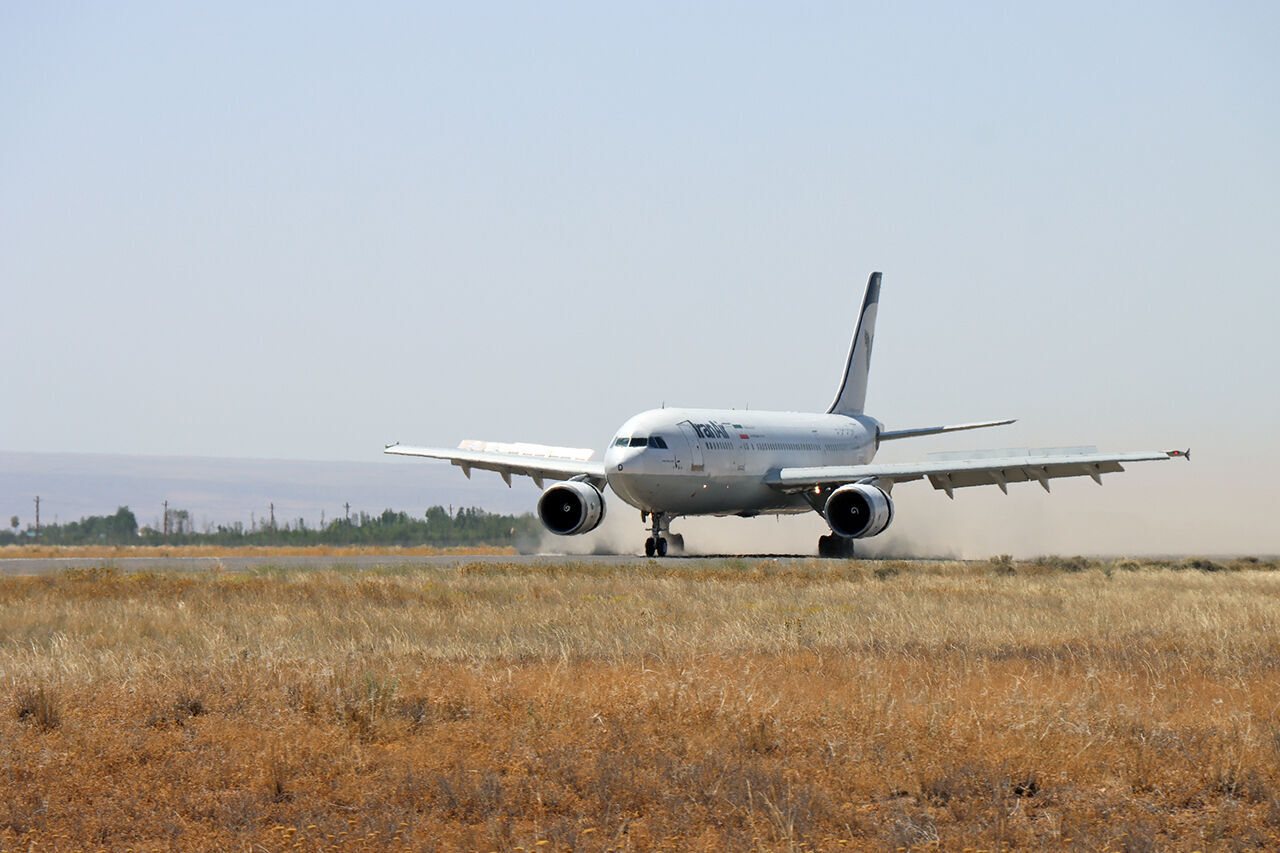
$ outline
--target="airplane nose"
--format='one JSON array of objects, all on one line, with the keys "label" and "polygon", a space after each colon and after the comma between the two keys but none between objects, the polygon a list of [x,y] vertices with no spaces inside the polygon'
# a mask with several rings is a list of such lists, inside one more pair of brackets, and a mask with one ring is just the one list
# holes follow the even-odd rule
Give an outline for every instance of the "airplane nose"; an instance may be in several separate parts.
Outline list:
[{"label": "airplane nose", "polygon": [[625,471],[629,463],[634,459],[634,454],[630,452],[630,448],[617,447],[613,447],[606,452],[604,461],[605,463],[606,474],[613,474],[618,472]]},{"label": "airplane nose", "polygon": [[632,503],[638,500],[639,496],[634,487],[642,465],[638,448],[613,448],[605,457],[605,470],[606,478],[615,493]]},{"label": "airplane nose", "polygon": [[633,458],[646,448],[620,444],[616,444],[606,449],[606,456],[620,457],[624,459]]}]

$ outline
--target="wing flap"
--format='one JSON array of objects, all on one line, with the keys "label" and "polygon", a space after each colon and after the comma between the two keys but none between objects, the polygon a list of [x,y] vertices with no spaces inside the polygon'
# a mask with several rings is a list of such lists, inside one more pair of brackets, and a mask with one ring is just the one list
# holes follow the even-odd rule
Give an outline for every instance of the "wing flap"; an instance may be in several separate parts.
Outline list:
[{"label": "wing flap", "polygon": [[[1089,476],[1100,484],[1102,474],[1123,472],[1124,468],[1119,461],[1107,460],[1075,464],[1063,464],[1023,465],[1015,467],[967,470],[942,474],[929,474],[928,478],[935,489],[949,492],[953,489],[995,484],[1005,490],[1008,483],[1036,481],[1048,491],[1047,480],[1083,476]],[[1163,455],[1155,458],[1169,458]]]},{"label": "wing flap", "polygon": [[472,469],[493,471],[499,474],[510,487],[512,475],[529,476],[540,488],[545,480],[567,480],[582,476],[599,488],[603,487],[605,480],[603,463],[589,461],[593,451],[589,449],[556,447],[523,443],[514,444],[495,442],[463,441],[457,449],[407,446],[395,444],[384,447],[384,453],[399,455],[444,459],[461,468],[469,478]]}]

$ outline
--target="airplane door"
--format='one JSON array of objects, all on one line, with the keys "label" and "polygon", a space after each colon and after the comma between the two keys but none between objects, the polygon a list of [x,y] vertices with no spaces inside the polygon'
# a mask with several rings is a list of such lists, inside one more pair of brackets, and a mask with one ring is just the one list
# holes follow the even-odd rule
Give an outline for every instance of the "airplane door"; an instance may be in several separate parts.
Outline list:
[{"label": "airplane door", "polygon": [[692,428],[691,422],[687,421],[678,424],[685,437],[690,449],[690,462],[689,469],[690,473],[705,474],[705,462],[703,453],[702,440]]}]

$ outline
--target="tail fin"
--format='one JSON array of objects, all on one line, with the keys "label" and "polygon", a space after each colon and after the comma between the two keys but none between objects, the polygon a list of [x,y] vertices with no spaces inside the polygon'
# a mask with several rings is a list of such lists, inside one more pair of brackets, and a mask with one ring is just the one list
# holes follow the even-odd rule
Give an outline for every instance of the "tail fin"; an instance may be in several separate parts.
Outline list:
[{"label": "tail fin", "polygon": [[873,271],[867,285],[843,378],[835,400],[827,413],[844,414],[862,414],[864,406],[874,334],[874,330],[882,273]]}]

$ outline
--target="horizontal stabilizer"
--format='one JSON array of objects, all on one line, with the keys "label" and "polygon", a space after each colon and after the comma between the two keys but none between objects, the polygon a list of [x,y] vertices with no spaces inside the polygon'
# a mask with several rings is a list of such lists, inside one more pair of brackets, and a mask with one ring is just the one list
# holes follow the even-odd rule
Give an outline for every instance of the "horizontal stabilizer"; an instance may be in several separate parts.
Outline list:
[{"label": "horizontal stabilizer", "polygon": [[924,436],[1005,425],[1015,423],[1016,419],[1001,420],[969,423],[954,425],[947,425],[900,430],[881,431],[878,436],[880,441]]}]

